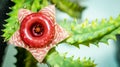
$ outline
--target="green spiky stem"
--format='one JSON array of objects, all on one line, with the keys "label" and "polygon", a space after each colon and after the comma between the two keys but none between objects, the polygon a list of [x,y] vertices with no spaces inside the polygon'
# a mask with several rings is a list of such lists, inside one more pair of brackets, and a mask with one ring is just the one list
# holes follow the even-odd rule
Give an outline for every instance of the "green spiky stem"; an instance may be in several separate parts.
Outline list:
[{"label": "green spiky stem", "polygon": [[88,46],[90,43],[96,44],[97,46],[98,42],[102,42],[107,43],[108,38],[109,39],[113,39],[113,40],[117,39],[115,37],[116,34],[120,34],[120,16],[118,16],[118,17],[114,19],[111,17],[108,21],[104,19],[102,19],[102,22],[101,20],[99,24],[97,20],[95,21],[90,22],[92,23],[88,23],[88,20],[87,20],[80,24],[76,22],[78,21],[73,21],[73,22],[68,24],[67,21],[62,22],[59,24],[63,27],[71,34],[69,38],[64,41],[64,42],[77,46],[79,46],[79,44],[83,44]]},{"label": "green spiky stem", "polygon": [[87,59],[85,58],[81,60],[79,59],[81,58],[79,58],[75,60],[73,60],[73,57],[69,57],[68,59],[65,55],[67,54],[59,54],[58,52],[54,51],[53,51],[48,55],[46,56],[45,60],[48,64],[50,67],[96,67],[96,64],[93,63],[95,62],[90,59]]}]

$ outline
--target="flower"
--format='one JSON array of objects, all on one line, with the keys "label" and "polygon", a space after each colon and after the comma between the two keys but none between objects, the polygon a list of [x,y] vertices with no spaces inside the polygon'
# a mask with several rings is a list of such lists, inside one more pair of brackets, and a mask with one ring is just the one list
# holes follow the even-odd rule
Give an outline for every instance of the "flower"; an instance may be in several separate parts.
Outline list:
[{"label": "flower", "polygon": [[[69,35],[67,31],[66,31],[60,26],[56,23],[55,16],[55,6],[53,5],[49,5],[51,6],[48,6],[42,9],[38,12],[36,13],[31,12],[30,10],[24,9],[20,9],[18,15],[18,19],[20,23],[21,24],[20,29],[18,30],[13,34],[8,42],[8,44],[13,44],[13,45],[27,49],[34,57],[34,58],[40,62],[42,62],[45,57],[50,49],[54,47],[57,44],[68,37]],[[47,21],[48,19],[51,23],[53,27],[52,26],[52,31],[55,31],[53,32],[52,33],[52,34],[47,34],[47,35],[52,37],[49,39],[47,39],[49,43],[46,43],[46,40],[44,40],[40,39],[43,40],[38,44],[36,45],[38,46],[34,46],[35,43],[30,43],[34,41],[34,40],[38,40],[35,42],[40,41],[36,38],[32,39],[31,38],[29,42],[26,42],[24,38],[26,37],[26,39],[28,35],[24,34],[23,36],[23,33],[27,33],[25,32],[29,30],[31,31],[29,32],[33,32],[37,33],[35,32],[39,33],[40,31],[41,30],[42,30],[39,24],[32,26],[32,30],[28,29],[26,29],[26,31],[22,31],[21,33],[21,29],[24,29],[22,28],[21,27],[23,27],[24,24],[29,21],[32,22],[30,19],[35,17],[34,16],[26,20],[25,18],[33,14],[36,14],[39,13],[40,15],[38,15],[38,17],[41,16],[42,13],[42,16],[44,16],[43,18],[43,20],[45,20],[46,23],[46,19],[44,19],[44,18],[48,17],[47,18]],[[34,37],[40,37],[39,35],[37,36],[31,36]],[[40,44],[43,43],[43,45],[41,46],[38,45]],[[25,27],[27,25],[26,23]],[[44,28],[45,30],[47,29],[45,28]],[[49,30],[45,31],[48,32],[48,31]],[[28,33],[31,34],[33,33]],[[24,21],[25,19],[25,23]],[[49,24],[48,26],[50,26]],[[51,33],[51,31],[49,32]],[[44,37],[42,38],[44,39]]]}]

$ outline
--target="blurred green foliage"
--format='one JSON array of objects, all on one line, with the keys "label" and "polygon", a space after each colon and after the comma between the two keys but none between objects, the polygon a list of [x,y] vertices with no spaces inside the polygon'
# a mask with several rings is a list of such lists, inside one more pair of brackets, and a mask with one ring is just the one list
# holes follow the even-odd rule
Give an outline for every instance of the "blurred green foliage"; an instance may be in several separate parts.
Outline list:
[{"label": "blurred green foliage", "polygon": [[72,17],[75,18],[80,18],[83,10],[86,8],[78,4],[80,3],[77,2],[73,2],[69,0],[50,0],[51,3],[56,5],[57,8],[62,11],[66,13]]}]

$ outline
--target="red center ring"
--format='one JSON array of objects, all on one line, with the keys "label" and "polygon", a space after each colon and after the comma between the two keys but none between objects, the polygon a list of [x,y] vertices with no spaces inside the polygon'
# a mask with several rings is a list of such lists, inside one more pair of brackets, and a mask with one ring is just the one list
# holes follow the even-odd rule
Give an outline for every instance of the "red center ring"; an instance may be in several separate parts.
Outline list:
[{"label": "red center ring", "polygon": [[[30,47],[35,48],[39,48],[44,47],[50,44],[52,41],[54,37],[55,33],[55,28],[54,21],[53,21],[48,17],[44,15],[41,13],[33,13],[31,14],[26,16],[23,20],[20,27],[20,35],[22,40]],[[35,34],[33,30],[33,27],[36,27],[33,25],[37,25],[35,24],[40,25],[41,28],[39,29],[43,30],[39,33],[41,34]]]}]

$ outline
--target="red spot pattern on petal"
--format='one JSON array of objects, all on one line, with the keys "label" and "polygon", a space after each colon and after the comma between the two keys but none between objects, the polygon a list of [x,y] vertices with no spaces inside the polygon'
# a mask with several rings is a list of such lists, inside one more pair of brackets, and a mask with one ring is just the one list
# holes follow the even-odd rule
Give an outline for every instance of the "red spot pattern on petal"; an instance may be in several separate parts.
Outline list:
[{"label": "red spot pattern on petal", "polygon": [[18,13],[18,19],[21,23],[23,19],[28,15],[32,13],[30,10],[24,9],[20,9]]}]

